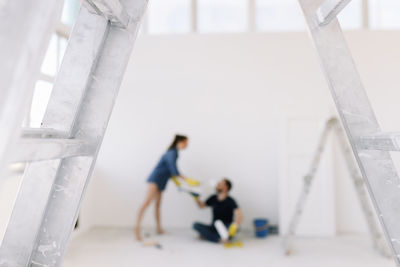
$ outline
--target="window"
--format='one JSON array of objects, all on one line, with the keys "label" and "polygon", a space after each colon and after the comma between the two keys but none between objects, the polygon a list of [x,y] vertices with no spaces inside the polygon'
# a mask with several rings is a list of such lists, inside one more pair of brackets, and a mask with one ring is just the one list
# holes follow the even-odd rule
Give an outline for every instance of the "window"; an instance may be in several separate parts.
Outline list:
[{"label": "window", "polygon": [[154,0],[149,2],[148,21],[148,32],[152,34],[179,33],[186,33],[191,31],[190,15],[191,9],[191,0]]},{"label": "window", "polygon": [[341,12],[338,16],[338,18],[343,29],[347,30],[351,30],[358,29],[362,28],[362,1],[364,0],[352,0]]},{"label": "window", "polygon": [[62,60],[62,58],[65,52],[67,43],[67,39],[65,37],[55,34],[53,34],[53,35],[50,42],[43,62],[41,68],[41,73],[42,73],[48,76],[52,76],[55,77],[56,75]]},{"label": "window", "polygon": [[300,7],[296,0],[256,0],[255,24],[258,31],[300,31],[305,30],[305,23],[303,15]]},{"label": "window", "polygon": [[369,0],[370,10],[369,17],[370,15],[370,25],[372,29],[396,29],[400,28],[400,0]]},{"label": "window", "polygon": [[[306,27],[303,15],[298,0],[152,0],[148,12],[148,23],[143,31],[151,34],[188,33],[194,30],[203,33],[243,32],[248,31],[254,26],[257,31],[275,32],[278,31],[305,31]],[[353,30],[363,28],[363,23],[368,24],[368,20],[372,29],[400,29],[400,0],[352,0],[338,16],[341,25],[344,30]],[[363,14],[363,4],[368,5],[369,11],[369,15]],[[191,26],[193,21],[196,23],[196,28]]]},{"label": "window", "polygon": [[52,89],[54,81],[58,71],[61,64],[62,59],[66,49],[67,43],[67,39],[64,37],[57,34],[53,34],[46,53],[41,69],[41,73],[39,79],[36,83],[29,116],[28,123],[28,127],[40,127],[49,99]]},{"label": "window", "polygon": [[32,127],[37,128],[41,126],[41,124],[51,93],[53,85],[52,83],[46,81],[42,81],[41,80],[37,81],[35,86],[34,93],[32,101],[29,122],[29,126]]},{"label": "window", "polygon": [[248,0],[198,0],[197,4],[198,16],[198,32],[242,32],[247,31],[248,27]]},{"label": "window", "polygon": [[65,0],[61,18],[61,23],[62,23],[71,27],[73,25],[78,14],[80,5],[79,0]]},{"label": "window", "polygon": [[41,68],[41,72],[47,75],[54,76],[56,75],[58,67],[57,56],[57,35],[54,34],[51,39]]},{"label": "window", "polygon": [[78,0],[66,0],[64,3],[64,8],[62,14],[60,25],[57,25],[57,30],[51,38],[41,68],[41,72],[35,85],[33,97],[29,114],[24,124],[29,127],[40,127],[42,122],[52,90],[55,79],[67,47],[67,40],[71,26],[74,22],[78,14],[79,6],[80,5]]}]

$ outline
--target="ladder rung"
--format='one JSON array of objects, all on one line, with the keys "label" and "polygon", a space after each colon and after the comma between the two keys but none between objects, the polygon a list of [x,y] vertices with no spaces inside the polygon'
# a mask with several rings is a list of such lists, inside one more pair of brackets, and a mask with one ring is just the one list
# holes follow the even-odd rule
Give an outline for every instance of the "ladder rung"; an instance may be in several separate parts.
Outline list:
[{"label": "ladder rung", "polygon": [[396,133],[382,133],[374,135],[360,137],[358,140],[357,145],[358,149],[369,150],[394,151],[400,151],[400,132]]},{"label": "ladder rung", "polygon": [[318,19],[319,25],[326,25],[330,23],[350,2],[352,0],[325,0],[317,10],[316,13]]},{"label": "ladder rung", "polygon": [[107,18],[107,19],[121,27],[125,28],[129,25],[130,17],[128,13],[127,13],[122,5],[119,0],[86,0],[82,2],[90,12],[99,14]]},{"label": "ladder rung", "polygon": [[22,137],[27,138],[51,138],[49,137],[56,138],[68,138],[68,134],[69,133],[50,128],[23,128],[21,133]]},{"label": "ladder rung", "polygon": [[69,139],[62,139],[40,138],[22,138],[19,142],[15,151],[15,153],[12,157],[11,162],[30,162],[48,160],[58,159],[71,157],[84,156],[91,156],[95,151],[95,146],[83,140]]}]

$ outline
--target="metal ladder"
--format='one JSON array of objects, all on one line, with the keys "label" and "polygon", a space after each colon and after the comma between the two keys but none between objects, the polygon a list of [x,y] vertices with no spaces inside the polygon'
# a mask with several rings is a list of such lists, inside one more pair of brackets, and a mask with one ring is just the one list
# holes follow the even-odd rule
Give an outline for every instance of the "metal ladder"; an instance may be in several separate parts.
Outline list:
[{"label": "metal ladder", "polygon": [[36,1],[16,0],[4,0],[0,6],[0,16],[3,22],[0,26],[1,52],[3,61],[0,68],[2,74],[0,96],[0,159],[2,171],[12,162],[27,162],[19,192],[15,204],[0,250],[0,266],[8,267],[35,266],[61,266],[67,243],[76,221],[80,203],[92,172],[96,159],[134,43],[140,25],[140,21],[147,6],[147,0],[85,0],[73,29],[68,46],[40,129],[20,129],[27,111],[27,107],[31,99],[34,85],[46,47],[60,14],[63,1],[45,0]]},{"label": "metal ladder", "polygon": [[304,210],[308,196],[323,154],[327,145],[329,136],[331,132],[335,133],[340,145],[341,150],[345,159],[347,168],[353,181],[360,204],[368,226],[369,232],[375,248],[384,256],[388,257],[390,253],[375,219],[371,205],[366,192],[365,186],[353,156],[351,153],[351,149],[348,143],[344,132],[337,118],[331,118],[326,123],[310,165],[308,172],[304,177],[303,187],[300,195],[295,207],[295,210],[289,224],[288,230],[284,237],[283,245],[286,256],[292,253],[292,248],[291,239],[294,235]]},{"label": "metal ladder", "polygon": [[364,89],[359,75],[348,48],[338,21],[336,17],[340,12],[352,0],[299,0],[302,9],[316,50],[344,128],[368,190],[384,232],[391,249],[396,264],[400,267],[400,180],[389,151],[400,151],[400,133],[383,133],[377,121],[375,114]]}]

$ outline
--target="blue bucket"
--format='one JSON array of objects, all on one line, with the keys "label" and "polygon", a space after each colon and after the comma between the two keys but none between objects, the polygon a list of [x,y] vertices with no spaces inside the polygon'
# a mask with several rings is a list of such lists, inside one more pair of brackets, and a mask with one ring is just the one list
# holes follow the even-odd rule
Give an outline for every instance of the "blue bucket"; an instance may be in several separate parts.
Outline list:
[{"label": "blue bucket", "polygon": [[258,238],[264,238],[268,236],[269,230],[268,221],[267,219],[257,218],[259,219],[254,219],[253,223],[254,223],[255,232],[255,236]]}]

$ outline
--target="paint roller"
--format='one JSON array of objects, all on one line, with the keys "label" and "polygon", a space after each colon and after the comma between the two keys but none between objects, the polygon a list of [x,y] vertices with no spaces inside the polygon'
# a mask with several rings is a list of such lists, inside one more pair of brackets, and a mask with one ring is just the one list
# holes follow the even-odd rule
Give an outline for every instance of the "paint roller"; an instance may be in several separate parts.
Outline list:
[{"label": "paint roller", "polygon": [[[194,179],[188,178],[186,178],[185,181],[187,184],[188,185],[192,187],[196,187],[201,185],[200,181]],[[183,184],[179,181],[179,178],[175,176],[173,176],[172,179],[177,186],[179,187]]]},{"label": "paint roller", "polygon": [[229,238],[229,234],[228,230],[221,220],[216,220],[214,223],[214,225],[222,241],[227,242]]},{"label": "paint roller", "polygon": [[214,224],[215,227],[217,231],[221,238],[221,240],[225,242],[232,238],[236,235],[238,230],[238,226],[236,223],[232,223],[229,227],[228,230],[221,220],[216,220]]},{"label": "paint roller", "polygon": [[[197,191],[192,189],[188,189],[184,187],[178,177],[174,176],[175,177],[172,177],[173,182],[175,183],[178,188],[179,191],[187,193],[191,195],[196,201],[200,196],[200,192]],[[193,179],[187,178],[185,180],[188,185],[195,186],[200,185],[200,182]]]}]

